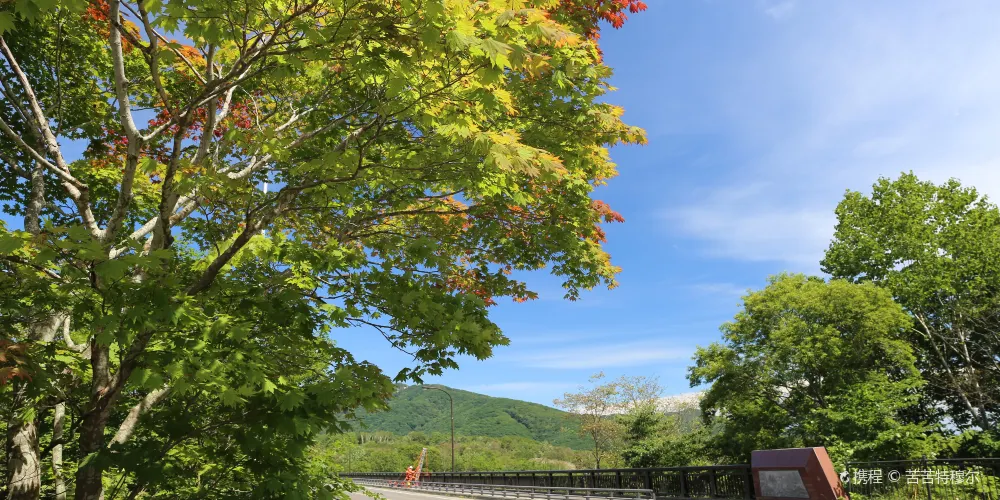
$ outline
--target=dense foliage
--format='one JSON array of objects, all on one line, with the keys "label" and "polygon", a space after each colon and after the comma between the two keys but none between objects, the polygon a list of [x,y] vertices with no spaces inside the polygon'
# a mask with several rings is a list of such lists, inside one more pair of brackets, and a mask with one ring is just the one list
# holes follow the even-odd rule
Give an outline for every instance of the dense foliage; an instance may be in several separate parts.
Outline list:
[{"label": "dense foliage", "polygon": [[689,376],[692,385],[712,384],[702,402],[703,418],[720,431],[710,439],[706,452],[722,461],[745,462],[753,449],[793,446],[827,446],[833,459],[909,459],[925,455],[941,457],[1000,457],[997,422],[1000,399],[1000,254],[1000,210],[975,190],[952,179],[939,186],[906,172],[896,179],[879,179],[869,195],[849,190],[836,210],[838,221],[834,238],[821,265],[833,279],[785,275],[773,278],[766,289],[748,294],[735,320],[723,326],[724,341],[699,349]]},{"label": "dense foliage", "polygon": [[[604,19],[617,23],[644,4],[618,0],[465,1],[215,0],[18,0],[0,3],[0,195],[6,215],[20,217],[23,225],[0,225],[0,414],[6,430],[4,485],[9,499],[62,498],[320,498],[333,479],[305,453],[319,431],[338,432],[357,408],[378,409],[392,393],[392,384],[455,367],[458,354],[483,359],[508,341],[488,316],[488,307],[504,297],[522,301],[535,297],[512,272],[547,267],[562,278],[571,299],[582,288],[616,284],[600,224],[622,218],[590,193],[616,173],[608,146],[645,141],[642,132],[621,122],[622,110],[604,102],[611,70],[601,62],[596,33]],[[388,345],[413,354],[413,365],[391,375],[356,359],[330,339],[346,327],[384,337]]]},{"label": "dense foliage", "polygon": [[648,406],[644,406],[617,417],[623,429],[621,446],[615,452],[624,467],[677,467],[718,464],[719,455],[711,447],[711,438],[718,430],[703,424],[698,417],[697,408],[690,408],[680,411],[664,412]]},{"label": "dense foliage", "polygon": [[690,377],[693,384],[712,383],[701,404],[707,417],[725,419],[724,431],[716,438],[730,455],[746,454],[754,449],[792,448],[806,446],[825,446],[835,461],[918,455],[925,451],[923,427],[903,422],[904,411],[916,403],[922,383],[911,348],[903,339],[910,320],[887,292],[872,285],[858,285],[836,280],[828,282],[799,275],[783,275],[773,278],[767,288],[743,297],[744,307],[734,321],[723,326],[725,345],[717,343],[698,349]]},{"label": "dense foliage", "polygon": [[825,271],[835,277],[873,283],[888,290],[913,318],[913,327],[908,330],[908,339],[918,353],[919,367],[928,382],[921,411],[930,419],[948,418],[961,428],[996,429],[1000,415],[1000,291],[1000,211],[973,188],[962,186],[954,179],[939,186],[919,179],[912,174],[904,174],[895,180],[883,179],[876,183],[870,196],[850,191],[837,208],[839,222],[833,242],[822,264]]}]

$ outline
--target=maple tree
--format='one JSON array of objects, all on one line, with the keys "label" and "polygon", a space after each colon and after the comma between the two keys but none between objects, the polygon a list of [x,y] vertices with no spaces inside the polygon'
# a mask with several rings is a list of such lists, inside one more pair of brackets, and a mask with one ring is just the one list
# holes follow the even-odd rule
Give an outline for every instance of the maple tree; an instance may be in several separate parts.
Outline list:
[{"label": "maple tree", "polygon": [[[460,1],[198,0],[18,0],[0,4],[0,195],[6,214],[23,218],[22,229],[0,225],[0,310],[7,431],[6,498],[203,498],[240,496],[318,498],[334,494],[325,484],[347,487],[308,464],[307,445],[320,430],[343,430],[355,409],[383,406],[395,380],[413,380],[454,367],[460,353],[483,359],[508,341],[489,317],[489,306],[506,297],[523,302],[536,296],[513,273],[550,266],[574,299],[581,289],[616,283],[600,224],[623,219],[590,194],[617,172],[607,147],[646,141],[641,130],[621,122],[622,109],[603,102],[611,72],[602,62],[597,41],[601,21],[619,27],[626,13],[643,10],[641,1]],[[336,335],[348,328],[384,336],[389,345],[413,355],[413,365],[390,375],[335,345]],[[68,142],[87,145],[81,155],[71,155]]]}]

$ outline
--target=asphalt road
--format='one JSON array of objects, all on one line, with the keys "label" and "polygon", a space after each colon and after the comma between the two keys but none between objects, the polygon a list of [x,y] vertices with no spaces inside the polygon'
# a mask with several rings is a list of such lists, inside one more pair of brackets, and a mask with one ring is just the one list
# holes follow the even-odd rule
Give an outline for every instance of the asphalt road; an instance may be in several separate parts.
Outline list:
[{"label": "asphalt road", "polygon": [[[394,489],[373,488],[369,489],[382,495],[389,500],[459,500],[459,497],[454,496],[438,495],[433,493],[425,492],[406,491]],[[351,500],[372,500],[372,498],[360,493],[350,493]]]}]

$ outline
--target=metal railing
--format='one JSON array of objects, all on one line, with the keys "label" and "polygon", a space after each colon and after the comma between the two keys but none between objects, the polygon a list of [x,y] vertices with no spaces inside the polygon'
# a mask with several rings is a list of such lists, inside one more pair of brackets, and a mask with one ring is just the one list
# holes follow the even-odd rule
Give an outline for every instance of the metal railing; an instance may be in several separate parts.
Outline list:
[{"label": "metal railing", "polygon": [[898,499],[919,500],[1000,500],[1000,458],[983,458],[979,459],[935,459],[857,462],[848,462],[846,487],[851,500],[894,500]]},{"label": "metal railing", "polygon": [[358,485],[372,487],[429,491],[469,496],[519,499],[583,499],[606,500],[611,499],[656,500],[656,493],[649,489],[611,488],[581,488],[534,486],[495,485],[458,483],[449,483],[379,479],[359,479],[352,479]]},{"label": "metal railing", "polygon": [[[426,482],[470,484],[583,488],[645,489],[654,491],[658,499],[684,499],[699,498],[754,499],[754,485],[749,464],[730,465],[653,468],[636,468],[536,471],[450,472],[423,473],[420,479]],[[400,473],[342,473],[342,477],[391,480],[399,478]]]}]

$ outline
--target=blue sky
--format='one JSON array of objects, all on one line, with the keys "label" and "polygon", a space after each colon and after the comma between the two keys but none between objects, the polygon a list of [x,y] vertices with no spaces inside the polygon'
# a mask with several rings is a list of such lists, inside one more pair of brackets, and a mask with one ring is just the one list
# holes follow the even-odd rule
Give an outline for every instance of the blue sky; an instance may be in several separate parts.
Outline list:
[{"label": "blue sky", "polygon": [[[626,108],[625,120],[648,130],[650,145],[612,150],[621,174],[595,195],[623,214],[627,223],[606,226],[614,263],[622,267],[619,289],[588,292],[576,303],[564,302],[558,281],[541,273],[526,276],[541,298],[525,304],[502,302],[491,313],[513,342],[487,361],[461,360],[461,368],[426,382],[546,404],[583,383],[594,373],[658,376],[670,395],[692,391],[684,377],[695,348],[719,339],[718,326],[736,314],[740,296],[746,289],[762,287],[768,275],[784,271],[818,273],[818,263],[833,231],[833,210],[846,188],[866,191],[880,175],[894,176],[905,169],[939,182],[952,176],[1000,197],[1000,31],[995,28],[1000,3],[988,1],[824,2],[745,0],[648,1],[650,10],[632,17],[622,30],[606,30],[602,37],[606,60],[615,70],[614,85],[620,89],[606,99]],[[392,374],[409,363],[408,356],[391,349],[376,331],[352,330],[334,333],[337,342]]]},{"label": "blue sky", "polygon": [[[692,391],[684,377],[694,348],[719,339],[718,326],[736,314],[742,291],[763,286],[768,275],[784,271],[819,273],[818,263],[833,231],[834,209],[846,188],[867,191],[879,175],[894,176],[905,169],[939,182],[953,176],[1000,197],[1000,31],[995,28],[1000,4],[988,1],[916,2],[691,1],[649,1],[649,11],[633,16],[621,31],[607,30],[602,37],[606,60],[615,70],[616,92],[607,99],[626,108],[625,120],[648,130],[650,145],[612,150],[621,174],[596,194],[625,216],[626,224],[608,226],[608,249],[622,270],[619,289],[590,292],[577,303],[560,302],[559,283],[539,273],[529,277],[542,299],[526,304],[501,303],[492,314],[513,342],[485,362],[465,360],[460,369],[431,381],[488,394],[548,404],[601,369],[609,375],[657,375],[670,394]],[[401,366],[407,356],[390,352],[372,335],[338,339],[359,354],[388,368]]]}]

